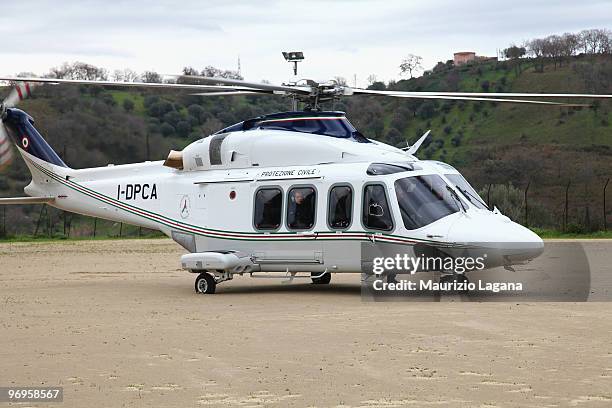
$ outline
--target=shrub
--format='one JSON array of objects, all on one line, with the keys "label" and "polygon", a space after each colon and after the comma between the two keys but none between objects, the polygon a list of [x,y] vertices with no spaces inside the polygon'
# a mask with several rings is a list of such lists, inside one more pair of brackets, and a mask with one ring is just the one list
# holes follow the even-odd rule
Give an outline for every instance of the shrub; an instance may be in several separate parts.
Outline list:
[{"label": "shrub", "polygon": [[175,132],[175,128],[171,125],[168,123],[163,123],[160,128],[160,130],[162,134],[164,137],[168,137],[174,134]]},{"label": "shrub", "polygon": [[123,109],[127,112],[132,112],[134,109],[135,104],[134,103],[131,98],[125,98],[123,102]]}]

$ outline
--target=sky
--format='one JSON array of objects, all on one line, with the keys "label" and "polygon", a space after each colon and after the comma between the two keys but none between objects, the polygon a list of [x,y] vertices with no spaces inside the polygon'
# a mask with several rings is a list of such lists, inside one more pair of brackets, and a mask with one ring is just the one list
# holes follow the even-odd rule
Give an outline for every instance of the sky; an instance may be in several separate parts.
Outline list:
[{"label": "sky", "polygon": [[345,0],[327,1],[221,1],[217,0],[149,1],[112,1],[106,0],[56,1],[6,1],[0,13],[0,74],[9,75],[25,72],[42,74],[64,62],[83,61],[112,70],[127,68],[140,72],[150,70],[166,74],[180,73],[185,65],[200,69],[208,65],[235,70],[240,58],[241,72],[246,80],[280,82],[293,80],[290,64],[284,61],[280,51],[303,51],[306,59],[299,66],[298,77],[324,80],[339,76],[345,77],[351,85],[365,86],[371,74],[384,81],[401,79],[398,66],[408,53],[422,56],[425,69],[432,68],[437,61],[447,61],[457,51],[475,51],[478,55],[495,56],[498,50],[531,38],[591,28],[612,28],[612,0],[552,1],[535,0],[491,1],[468,0],[386,1]]}]

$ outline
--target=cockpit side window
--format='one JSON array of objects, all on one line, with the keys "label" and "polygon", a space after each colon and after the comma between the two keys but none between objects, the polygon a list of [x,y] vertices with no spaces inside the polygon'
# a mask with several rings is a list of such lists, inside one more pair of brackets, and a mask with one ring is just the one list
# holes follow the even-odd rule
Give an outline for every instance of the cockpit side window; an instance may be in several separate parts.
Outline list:
[{"label": "cockpit side window", "polygon": [[328,218],[328,223],[331,229],[345,229],[350,226],[352,219],[353,193],[351,187],[346,185],[338,185],[331,188],[329,195]]},{"label": "cockpit side window", "polygon": [[417,229],[427,225],[441,218],[459,211],[459,207],[457,202],[448,188],[450,188],[440,176],[436,175],[422,175],[398,179],[395,183],[396,194],[402,217],[406,229],[411,230]]},{"label": "cockpit side window", "polygon": [[254,219],[254,226],[260,230],[275,230],[279,228],[281,224],[282,212],[282,203],[283,195],[281,189],[274,187],[266,187],[258,190],[255,196]]},{"label": "cockpit side window", "polygon": [[393,221],[385,191],[384,185],[378,184],[370,184],[365,186],[364,190],[362,214],[362,219],[363,225],[367,228],[377,230],[389,231],[393,229]]}]

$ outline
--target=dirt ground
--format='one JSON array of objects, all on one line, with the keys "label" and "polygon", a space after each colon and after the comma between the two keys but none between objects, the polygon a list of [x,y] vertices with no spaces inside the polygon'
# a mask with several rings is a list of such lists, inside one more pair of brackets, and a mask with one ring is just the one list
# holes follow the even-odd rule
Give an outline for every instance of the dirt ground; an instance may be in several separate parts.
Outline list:
[{"label": "dirt ground", "polygon": [[[221,284],[216,295],[196,295],[193,290],[194,276],[178,269],[182,249],[168,239],[0,244],[0,386],[64,386],[63,404],[34,404],[18,406],[106,407],[273,406],[320,406],[401,407],[405,406],[502,407],[612,406],[612,303],[469,303],[361,302],[359,275],[335,276],[329,286],[301,283],[285,284],[275,280],[240,278]],[[586,252],[593,255],[591,266],[610,274],[611,241],[584,242]]]}]

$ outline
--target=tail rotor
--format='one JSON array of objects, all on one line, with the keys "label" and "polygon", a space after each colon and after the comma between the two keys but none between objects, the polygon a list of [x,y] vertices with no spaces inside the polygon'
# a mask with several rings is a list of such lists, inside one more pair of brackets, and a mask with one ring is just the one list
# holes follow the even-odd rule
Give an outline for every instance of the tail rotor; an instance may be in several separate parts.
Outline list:
[{"label": "tail rotor", "polygon": [[4,125],[4,120],[6,116],[6,110],[15,106],[22,100],[30,96],[31,96],[31,91],[34,85],[27,82],[17,82],[9,94],[0,104],[0,120],[2,123],[0,126],[0,172],[4,171],[12,161],[14,155],[11,146],[11,142]]}]

